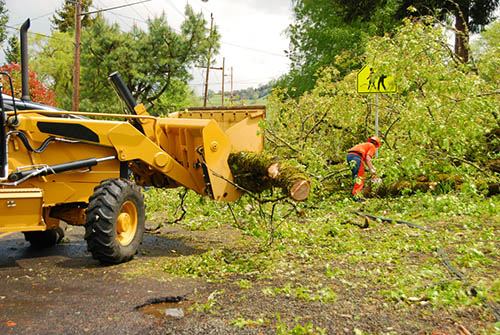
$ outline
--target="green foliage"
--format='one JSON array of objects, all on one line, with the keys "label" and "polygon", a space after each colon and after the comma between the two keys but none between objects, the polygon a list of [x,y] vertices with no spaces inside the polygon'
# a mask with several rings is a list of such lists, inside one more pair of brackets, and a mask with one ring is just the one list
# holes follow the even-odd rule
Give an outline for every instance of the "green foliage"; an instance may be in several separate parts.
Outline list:
[{"label": "green foliage", "polygon": [[[500,71],[498,71],[498,65],[496,61],[500,55],[500,21],[496,21],[487,27],[485,31],[481,33],[480,37],[473,46],[476,54],[476,56],[479,61],[477,65],[481,78],[493,85],[500,83]],[[496,116],[497,123],[499,122],[498,116]]]},{"label": "green foliage", "polygon": [[[295,319],[291,311],[281,311],[285,316],[269,323],[279,310],[251,317],[239,314],[232,316],[232,324],[239,327],[274,327],[278,334],[320,334],[328,331],[307,322],[323,303],[335,311],[347,299],[363,312],[352,316],[355,322],[367,315],[391,315],[395,321],[412,314],[411,323],[428,326],[429,315],[436,313],[442,320],[450,315],[462,320],[475,312],[478,333],[490,333],[494,326],[486,301],[500,303],[498,231],[500,211],[499,196],[486,198],[477,186],[478,180],[498,181],[498,176],[486,168],[486,160],[498,157],[499,153],[488,151],[486,135],[498,126],[499,92],[498,46],[493,42],[485,43],[474,64],[457,63],[447,41],[447,34],[434,20],[406,22],[391,36],[377,37],[365,42],[368,47],[359,62],[372,65],[380,73],[395,76],[399,94],[379,96],[377,107],[373,96],[359,95],[356,91],[356,71],[344,75],[335,67],[324,68],[314,89],[297,99],[292,98],[289,90],[277,90],[267,107],[268,119],[263,126],[266,136],[266,151],[299,161],[317,181],[311,199],[302,203],[259,203],[255,198],[243,197],[232,205],[230,213],[226,205],[209,201],[190,193],[185,201],[186,217],[180,224],[183,228],[204,230],[203,236],[230,224],[244,234],[235,241],[216,244],[209,234],[202,254],[163,258],[153,265],[162,269],[166,276],[196,277],[211,281],[229,281],[245,290],[243,295],[271,303],[292,302],[290,306],[310,306],[312,311],[305,319]],[[431,230],[430,232],[400,224],[371,221],[368,229],[360,229],[359,219],[350,213],[354,205],[344,194],[328,194],[328,183],[350,185],[349,171],[344,162],[347,149],[373,135],[374,107],[379,109],[382,146],[375,164],[386,183],[401,182],[414,183],[417,177],[425,176],[433,182],[443,174],[463,177],[460,190],[452,190],[451,181],[443,184],[439,195],[419,192],[390,199],[369,198],[361,207],[364,212],[383,217],[411,222]],[[174,193],[146,199],[161,208],[177,199]],[[445,250],[448,261],[464,275],[462,280],[448,268],[439,250]],[[408,331],[406,323],[399,329],[395,325],[394,333]],[[355,334],[368,334],[364,328],[354,328]],[[182,240],[188,244],[194,237],[188,234]],[[280,195],[266,193],[263,197],[276,197]]]},{"label": "green foliage", "polygon": [[82,87],[81,102],[81,109],[94,112],[103,111],[108,112],[117,111],[113,106],[119,106],[107,79],[108,75],[115,71],[119,71],[122,77],[136,99],[140,103],[144,103],[151,113],[158,115],[179,109],[180,105],[191,98],[191,94],[187,84],[191,76],[188,71],[189,67],[198,62],[203,62],[211,45],[212,50],[217,50],[219,36],[216,29],[209,38],[209,31],[206,21],[201,13],[195,14],[190,6],[186,6],[186,19],[182,24],[180,34],[173,30],[168,24],[165,14],[148,21],[148,31],[144,31],[135,26],[130,33],[120,32],[118,25],[109,25],[103,20],[98,20],[84,32],[82,39],[82,72],[81,83]]},{"label": "green foliage", "polygon": [[313,323],[306,323],[303,325],[300,324],[300,317],[295,318],[295,324],[291,329],[285,324],[287,323],[282,322],[280,314],[278,314],[277,319],[278,323],[276,327],[276,334],[281,335],[317,335],[326,334],[326,330],[318,327],[314,327]]},{"label": "green foliage", "polygon": [[480,45],[481,43],[484,49],[488,49],[497,47],[500,43],[500,21],[497,20],[488,26],[486,28],[481,34],[480,37]]},{"label": "green foliage", "polygon": [[12,35],[8,40],[8,48],[4,49],[6,62],[7,64],[16,63],[20,64],[20,56],[21,58],[20,49],[20,43],[17,37],[18,36]]},{"label": "green foliage", "polygon": [[318,301],[324,303],[330,303],[335,302],[337,298],[336,294],[331,287],[320,285],[313,285],[312,287],[301,285],[293,285],[292,283],[288,283],[282,288],[274,288],[274,289],[267,287],[261,291],[266,295],[272,295],[272,296],[281,294],[289,298],[292,297],[296,299],[300,299],[308,301]]},{"label": "green foliage", "polygon": [[[356,91],[356,72],[343,77],[335,67],[326,68],[319,77],[315,88],[297,101],[291,98],[290,90],[277,90],[271,105],[268,123],[268,137],[272,140],[270,148],[287,157],[295,157],[306,166],[309,172],[320,180],[331,173],[345,168],[344,163],[334,167],[327,165],[343,163],[347,150],[355,144],[374,134],[374,109],[378,107],[380,118],[380,131],[382,143],[376,163],[380,168],[378,172],[388,184],[404,181],[413,181],[415,177],[425,175],[430,176],[442,173],[470,177],[469,184],[475,178],[494,178],[485,167],[487,158],[493,158],[484,144],[486,134],[498,125],[499,102],[498,81],[484,80],[479,72],[469,66],[454,62],[443,30],[426,22],[407,22],[392,36],[377,37],[368,41],[363,63],[370,64],[380,73],[392,75],[396,80],[399,93],[392,95],[380,95],[376,107],[374,96],[359,95]],[[499,70],[491,64],[489,77],[498,78]],[[480,59],[478,69],[487,65]],[[336,184],[340,178],[334,178]],[[491,60],[484,58],[484,62]]]},{"label": "green foliage", "polygon": [[396,7],[396,1],[370,1],[356,2],[339,0],[335,1],[326,1],[296,0],[292,2],[296,21],[288,27],[287,33],[290,38],[290,46],[289,57],[291,61],[291,68],[290,73],[279,80],[278,87],[295,87],[296,91],[288,93],[295,98],[314,87],[317,72],[323,67],[332,64],[337,57],[341,57],[344,61],[337,61],[336,65],[343,75],[354,69],[360,67],[359,56],[364,52],[366,39],[375,34],[382,35],[392,30],[397,21],[392,18],[392,14]]},{"label": "green foliage", "polygon": [[5,7],[5,0],[0,0],[0,43],[1,45],[7,36],[6,29],[6,25],[8,21],[9,17],[8,16],[8,11]]},{"label": "green foliage", "polygon": [[197,278],[201,277],[211,281],[218,281],[231,274],[238,273],[255,273],[265,271],[271,263],[266,254],[256,255],[248,255],[234,252],[228,249],[213,249],[207,251],[200,255],[195,255],[184,257],[181,259],[174,259],[166,263],[162,269],[168,273],[179,276]]},{"label": "green foliage", "polygon": [[205,312],[209,311],[209,312],[216,306],[217,302],[217,298],[221,295],[225,293],[225,292],[224,288],[223,290],[216,290],[211,293],[208,297],[206,303],[202,304],[195,302],[195,303],[190,309],[192,310]]},{"label": "green foliage", "polygon": [[[186,19],[182,24],[180,32],[174,31],[169,25],[164,14],[148,21],[148,29],[144,31],[134,26],[131,32],[121,32],[118,25],[110,25],[102,17],[98,17],[82,33],[80,93],[80,110],[88,112],[97,112],[120,113],[122,107],[108,80],[108,75],[117,70],[138,102],[145,104],[149,112],[155,115],[176,111],[188,105],[196,104],[196,98],[187,84],[191,77],[188,70],[194,63],[202,63],[206,57],[210,46],[213,53],[217,52],[219,36],[216,28],[210,37],[206,22],[201,13],[194,13],[190,6],[186,6]],[[53,31],[51,38],[37,38],[34,42],[30,58],[31,64],[45,84],[56,92],[57,105],[67,109],[71,108],[73,66],[73,38],[71,32]]]},{"label": "green foliage", "polygon": [[238,317],[238,318],[231,320],[229,324],[235,326],[239,328],[250,327],[256,327],[269,324],[270,320],[266,318],[259,318],[254,320],[248,319],[246,319],[242,317]]},{"label": "green foliage", "polygon": [[[374,314],[373,306],[381,310],[373,315],[391,315],[396,318],[415,315],[411,322],[424,319],[431,313],[459,315],[465,310],[474,310],[482,321],[477,327],[487,333],[491,313],[484,301],[500,302],[500,282],[497,277],[499,266],[498,234],[500,211],[500,197],[486,198],[475,193],[453,192],[437,196],[432,194],[419,194],[391,199],[371,199],[363,204],[363,211],[374,215],[407,221],[432,229],[432,233],[402,225],[372,221],[368,229],[360,229],[356,224],[357,218],[350,214],[352,203],[331,198],[316,198],[314,202],[305,205],[307,215],[302,217],[288,216],[286,206],[278,205],[274,211],[276,225],[272,227],[260,217],[258,205],[246,196],[231,205],[236,219],[219,203],[204,200],[190,191],[184,203],[187,215],[173,231],[185,229],[204,230],[201,234],[169,235],[199,249],[202,253],[155,258],[143,273],[152,272],[159,281],[158,268],[168,279],[172,276],[201,278],[225,288],[235,287],[237,292],[244,290],[243,298],[259,299],[279,309],[259,309],[259,315],[229,311],[231,324],[238,327],[268,327],[282,334],[320,334],[326,324],[310,324],[319,308],[343,309],[346,300],[354,302],[359,310]],[[177,191],[155,191],[155,197],[147,197],[148,208],[164,211],[178,204]],[[234,303],[234,289],[227,296],[219,296],[217,300],[201,301],[195,309],[201,312],[215,313],[228,304]],[[218,230],[227,237],[227,231],[221,226],[234,225],[245,235],[220,243],[211,235]],[[466,279],[460,281],[444,266],[442,258],[436,251],[441,248],[445,250],[450,263],[462,272]],[[299,319],[280,305],[282,301],[293,306],[302,305],[305,319]],[[271,206],[265,204],[261,210],[269,214]],[[274,317],[281,309],[283,317],[278,320]],[[270,234],[274,234],[274,243],[268,244]],[[369,333],[364,326],[357,333]],[[201,235],[207,244],[199,245]],[[171,217],[171,209],[166,211],[167,217]]]},{"label": "green foliage", "polygon": [[70,32],[65,32],[53,31],[50,38],[42,37],[38,37],[31,41],[30,65],[38,75],[41,81],[45,83],[51,90],[55,92],[55,97],[58,107],[63,109],[70,110],[72,106],[72,85],[74,58],[74,50],[73,37]]},{"label": "green foliage", "polygon": [[[239,105],[243,106],[266,105],[268,96],[263,96],[256,99],[251,98],[247,99],[243,98],[238,94],[233,95],[232,103],[231,100],[230,93],[226,92],[224,106],[233,105],[237,106]],[[222,98],[221,94],[208,94],[207,105],[208,107],[213,106],[222,106]],[[203,106],[203,97],[199,97],[195,102],[189,106]]]},{"label": "green foliage", "polygon": [[413,17],[418,16],[435,15],[440,21],[450,21],[450,17],[454,19],[455,23],[455,53],[461,61],[468,62],[469,58],[469,34],[479,32],[494,19],[494,13],[499,4],[499,0],[483,0],[479,1],[465,0],[450,1],[448,0],[434,0],[430,1],[414,0],[404,0],[399,3],[396,13],[396,17],[403,18],[409,16]]},{"label": "green foliage", "polygon": [[262,85],[257,88],[252,87],[244,89],[236,90],[233,92],[233,96],[239,98],[236,100],[247,100],[245,101],[257,100],[266,96],[271,93],[271,87],[275,84],[272,82]]},{"label": "green foliage", "polygon": [[[51,20],[54,26],[54,29],[64,33],[65,32],[70,32],[74,31],[75,19],[75,1],[71,0],[65,0],[64,3],[60,9],[56,11]],[[95,20],[88,15],[83,15],[81,21],[82,28],[86,28],[93,24]],[[79,0],[81,4],[81,12],[83,13],[89,11],[90,6],[92,6],[92,0]]]},{"label": "green foliage", "polygon": [[[473,33],[480,32],[482,28],[491,22],[494,17],[494,12],[500,2],[497,0],[483,0],[479,1],[465,0],[458,0],[454,1],[444,0],[404,0],[400,2],[397,11],[396,16],[402,18],[409,16],[422,16],[436,14],[439,19],[446,20],[450,15],[457,17],[462,16],[465,20],[469,31]],[[459,30],[463,33],[466,31]]]}]

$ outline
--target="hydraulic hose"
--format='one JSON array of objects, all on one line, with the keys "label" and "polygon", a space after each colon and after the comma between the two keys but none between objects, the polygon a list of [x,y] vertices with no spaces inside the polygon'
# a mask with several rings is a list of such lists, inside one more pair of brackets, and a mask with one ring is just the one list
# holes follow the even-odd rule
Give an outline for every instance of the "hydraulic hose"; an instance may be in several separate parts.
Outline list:
[{"label": "hydraulic hose", "polygon": [[101,162],[117,159],[115,156],[108,156],[110,157],[98,158],[91,158],[70,162],[53,165],[49,166],[45,166],[27,170],[11,173],[8,178],[10,182],[16,182],[37,176],[42,176],[59,173],[67,171],[74,170],[82,168],[89,168],[96,165]]}]

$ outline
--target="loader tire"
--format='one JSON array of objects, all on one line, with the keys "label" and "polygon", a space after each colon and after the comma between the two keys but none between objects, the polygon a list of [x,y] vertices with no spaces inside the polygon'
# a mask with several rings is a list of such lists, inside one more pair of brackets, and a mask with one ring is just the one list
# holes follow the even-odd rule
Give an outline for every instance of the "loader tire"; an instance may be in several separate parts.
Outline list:
[{"label": "loader tire", "polygon": [[65,235],[65,231],[67,224],[65,223],[61,223],[60,226],[54,229],[43,231],[38,231],[24,232],[25,240],[30,242],[31,246],[37,248],[46,248],[54,246],[60,242],[61,242]]},{"label": "loader tire", "polygon": [[145,211],[144,198],[138,186],[125,179],[107,179],[94,189],[94,193],[89,199],[89,204],[86,211],[85,238],[89,250],[94,258],[105,264],[116,264],[128,261],[134,257],[142,241],[145,228]]}]

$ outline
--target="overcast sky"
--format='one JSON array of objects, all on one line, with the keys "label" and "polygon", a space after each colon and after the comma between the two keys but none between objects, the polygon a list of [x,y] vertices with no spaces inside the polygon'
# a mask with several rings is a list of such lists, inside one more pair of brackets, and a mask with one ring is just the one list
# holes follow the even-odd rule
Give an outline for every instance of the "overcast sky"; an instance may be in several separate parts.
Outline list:
[{"label": "overcast sky", "polygon": [[[145,27],[145,22],[148,18],[165,12],[169,24],[175,28],[184,20],[184,6],[189,3],[196,12],[202,12],[209,23],[211,12],[214,17],[214,23],[218,26],[221,37],[221,46],[220,53],[216,58],[215,67],[222,67],[222,57],[225,57],[226,75],[230,75],[230,70],[233,66],[234,89],[257,87],[287,72],[289,65],[289,61],[284,52],[288,47],[288,40],[285,35],[284,31],[292,20],[291,7],[291,0],[209,0],[205,2],[198,0],[152,0],[145,3],[105,12],[105,18],[110,22],[117,22],[123,31],[127,31],[135,22],[138,26]],[[19,27],[27,17],[31,19],[30,31],[50,35],[51,29],[50,19],[56,10],[62,8],[63,0],[6,0],[9,17],[9,26]],[[108,8],[136,2],[141,0],[93,0],[94,9]],[[190,83],[198,95],[202,94],[205,73],[203,69],[195,68],[191,70],[195,79]],[[210,89],[217,91],[221,90],[222,71],[210,70]],[[225,90],[230,91],[230,77],[226,76]],[[3,49],[0,53],[0,62],[4,61]],[[9,34],[18,33],[9,28]],[[5,41],[2,48],[6,48]]]}]

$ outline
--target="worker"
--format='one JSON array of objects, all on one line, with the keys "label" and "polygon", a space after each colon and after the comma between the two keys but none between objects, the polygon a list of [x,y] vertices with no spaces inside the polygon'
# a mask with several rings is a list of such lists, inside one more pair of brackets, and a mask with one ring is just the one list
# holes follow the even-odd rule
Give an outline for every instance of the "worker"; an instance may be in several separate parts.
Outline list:
[{"label": "worker", "polygon": [[380,139],[376,136],[368,138],[366,142],[357,145],[349,149],[347,156],[347,162],[351,169],[354,186],[353,185],[352,196],[353,200],[359,201],[358,193],[363,189],[365,172],[365,164],[374,178],[375,176],[376,170],[372,163],[372,159],[375,155],[376,149],[380,147]]}]

